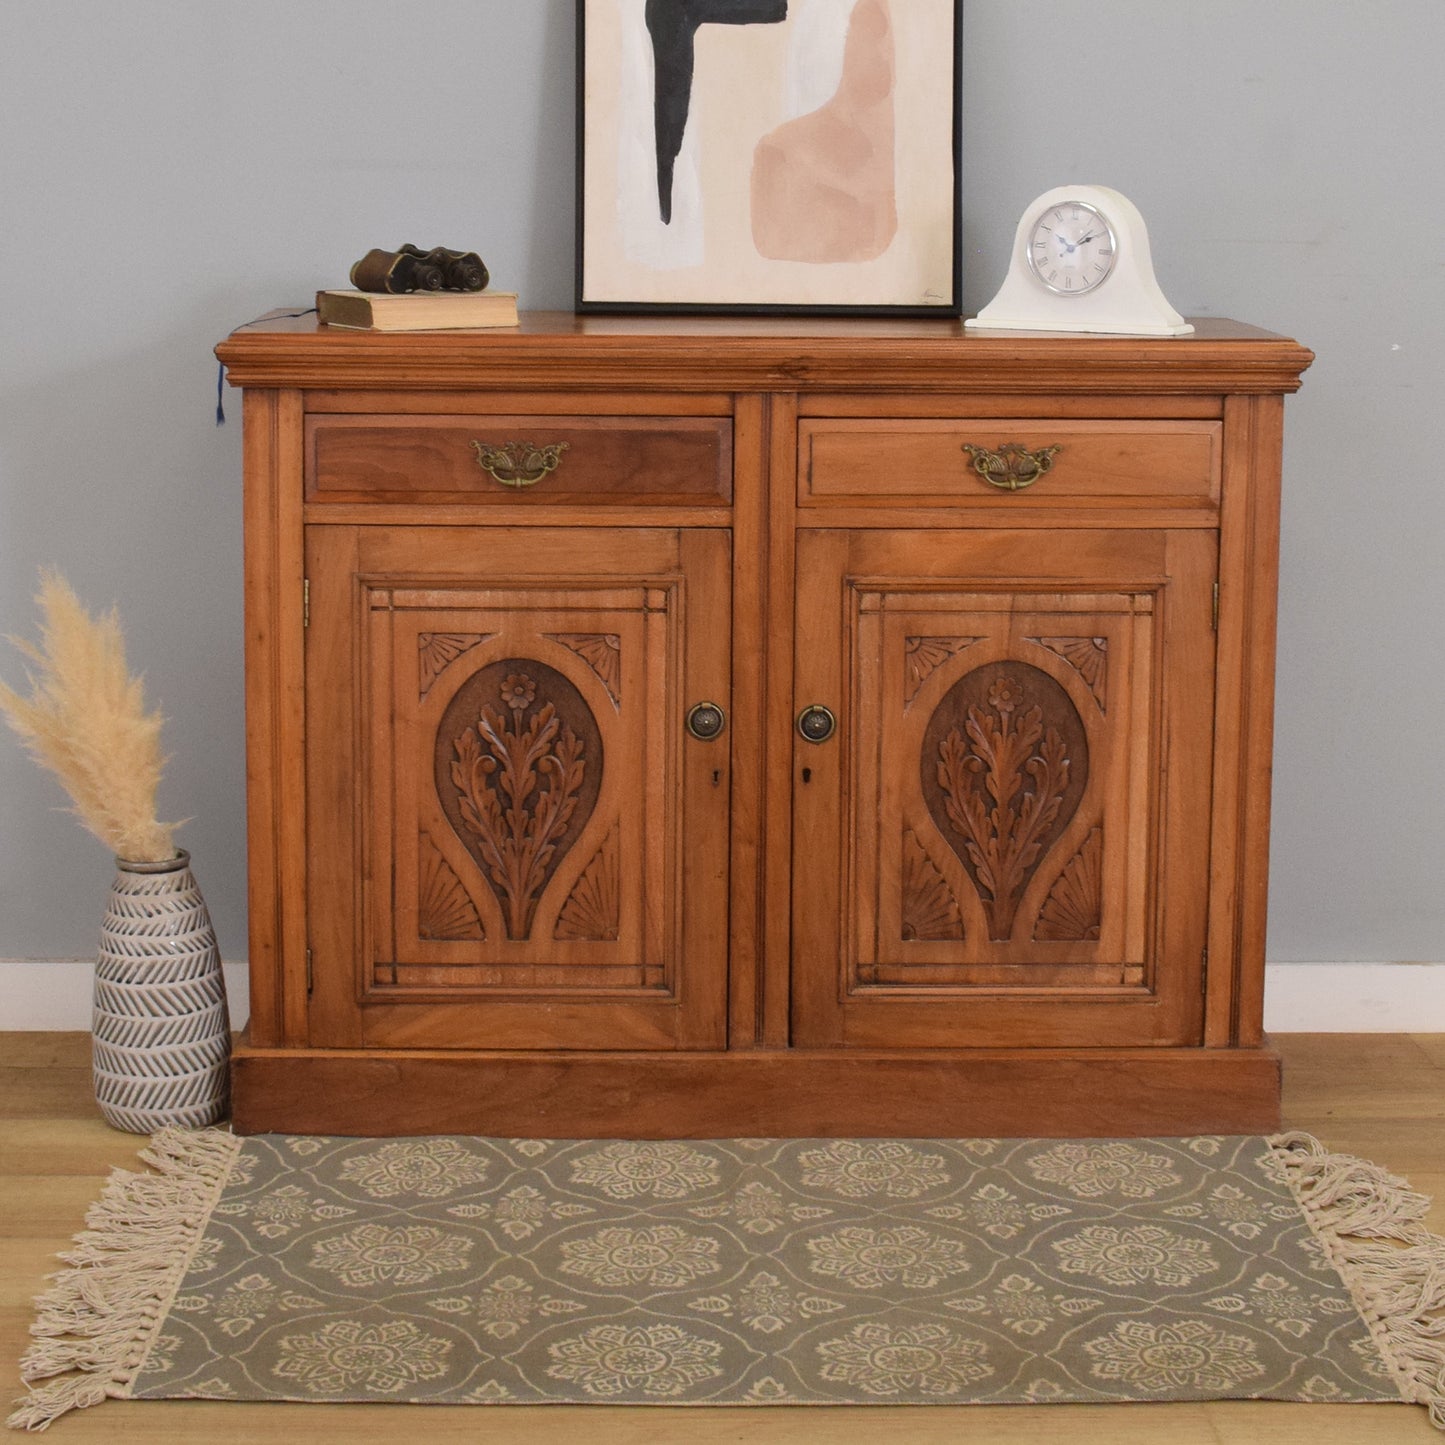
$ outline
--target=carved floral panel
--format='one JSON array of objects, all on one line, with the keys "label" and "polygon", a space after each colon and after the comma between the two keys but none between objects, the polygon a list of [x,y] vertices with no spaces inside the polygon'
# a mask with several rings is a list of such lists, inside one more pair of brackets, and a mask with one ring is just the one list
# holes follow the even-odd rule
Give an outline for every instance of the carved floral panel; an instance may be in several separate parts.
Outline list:
[{"label": "carved floral panel", "polygon": [[1022,893],[1047,853],[1071,821],[1089,780],[1089,749],[1083,721],[1066,691],[1047,674],[1025,662],[1008,661],[975,668],[954,683],[935,710],[924,733],[921,762],[921,792],[940,834],[964,865],[984,905],[991,939],[1009,940]]},{"label": "carved floral panel", "polygon": [[725,1042],[729,877],[711,840],[726,838],[729,788],[711,783],[710,757],[684,733],[685,696],[709,697],[730,708],[730,540],[723,528],[563,527],[315,527],[307,541],[312,611],[306,642],[308,775],[309,929],[315,960],[309,1037],[328,1046],[518,1048],[537,1040],[552,1048],[718,1048]]},{"label": "carved floral panel", "polygon": [[1154,601],[1150,592],[1027,594],[977,589],[956,593],[922,589],[894,592],[861,582],[852,592],[853,736],[850,752],[853,840],[845,897],[851,896],[846,966],[850,989],[1033,990],[1134,987],[1144,975],[1150,900],[1144,868],[1155,745],[1152,737]]},{"label": "carved floral panel", "polygon": [[501,904],[509,939],[529,936],[540,895],[591,817],[603,776],[603,745],[596,719],[576,687],[558,671],[535,659],[509,656],[480,669],[455,693],[442,716],[435,745],[435,782],[442,810]]}]

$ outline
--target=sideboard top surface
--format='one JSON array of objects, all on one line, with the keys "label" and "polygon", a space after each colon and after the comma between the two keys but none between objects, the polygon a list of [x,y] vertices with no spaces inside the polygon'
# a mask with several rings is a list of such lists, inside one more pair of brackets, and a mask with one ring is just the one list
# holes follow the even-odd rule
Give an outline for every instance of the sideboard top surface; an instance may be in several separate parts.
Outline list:
[{"label": "sideboard top surface", "polygon": [[924,392],[1065,390],[1094,393],[1206,394],[1295,392],[1314,355],[1290,338],[1223,318],[1195,318],[1195,334],[1183,337],[1127,337],[1018,332],[969,333],[958,319],[914,320],[795,317],[584,317],[565,312],[526,312],[516,328],[419,332],[369,332],[324,326],[312,316],[273,316],[237,330],[215,349],[233,384],[241,387],[428,390],[475,386],[561,390],[616,387],[678,391],[758,390],[811,391],[854,389]]}]

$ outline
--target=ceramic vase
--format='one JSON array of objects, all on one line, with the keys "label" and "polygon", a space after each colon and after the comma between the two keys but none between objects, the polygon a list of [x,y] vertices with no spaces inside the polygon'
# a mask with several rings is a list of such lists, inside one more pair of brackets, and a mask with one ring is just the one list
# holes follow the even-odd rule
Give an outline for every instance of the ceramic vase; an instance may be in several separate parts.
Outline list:
[{"label": "ceramic vase", "polygon": [[209,914],[189,865],[191,856],[183,850],[176,857],[156,863],[116,859],[117,872],[108,897],[95,975],[93,1021],[93,1078],[97,1101],[108,1124],[131,1133],[149,1134],[165,1127],[200,1128],[218,1121],[228,1108],[230,1027],[217,942]]}]

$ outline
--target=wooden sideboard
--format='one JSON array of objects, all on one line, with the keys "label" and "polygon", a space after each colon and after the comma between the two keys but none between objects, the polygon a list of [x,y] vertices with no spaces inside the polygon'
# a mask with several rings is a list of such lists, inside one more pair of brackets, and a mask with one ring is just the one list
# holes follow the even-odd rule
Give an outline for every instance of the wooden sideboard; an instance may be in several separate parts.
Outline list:
[{"label": "wooden sideboard", "polygon": [[217,349],[244,401],[251,1022],[234,1064],[235,1125],[242,1131],[645,1137],[751,1135],[1110,1135],[1268,1130],[1278,1124],[1279,1068],[1262,1017],[1282,403],[1312,356],[1292,340],[1221,320],[1177,340],[966,333],[958,322],[595,319],[538,313],[516,330],[371,335],[285,318],[240,330]]}]

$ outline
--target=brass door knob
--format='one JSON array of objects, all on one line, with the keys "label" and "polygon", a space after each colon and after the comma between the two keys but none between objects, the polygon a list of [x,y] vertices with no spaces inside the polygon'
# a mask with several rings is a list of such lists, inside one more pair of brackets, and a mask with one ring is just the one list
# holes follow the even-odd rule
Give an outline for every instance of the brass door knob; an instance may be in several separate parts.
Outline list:
[{"label": "brass door knob", "polygon": [[703,741],[715,740],[724,730],[726,723],[725,711],[715,703],[704,701],[693,706],[687,714],[686,725],[689,732],[693,737]]},{"label": "brass door knob", "polygon": [[836,730],[837,722],[835,715],[825,706],[815,704],[807,707],[799,714],[796,725],[799,733],[805,740],[815,744],[821,744],[829,740]]}]

